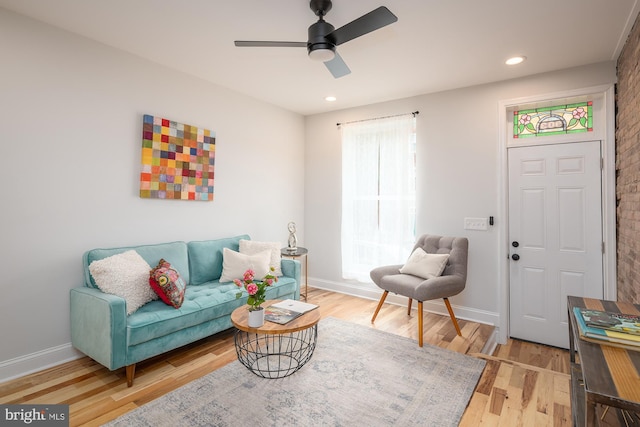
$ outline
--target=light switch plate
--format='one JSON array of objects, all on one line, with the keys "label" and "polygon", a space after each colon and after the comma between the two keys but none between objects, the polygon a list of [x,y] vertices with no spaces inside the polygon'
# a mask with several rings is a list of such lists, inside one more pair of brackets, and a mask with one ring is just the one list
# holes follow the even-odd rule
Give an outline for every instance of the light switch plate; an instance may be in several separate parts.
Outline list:
[{"label": "light switch plate", "polygon": [[484,231],[488,230],[488,218],[470,218],[466,217],[464,220],[464,229],[469,230],[480,230]]}]

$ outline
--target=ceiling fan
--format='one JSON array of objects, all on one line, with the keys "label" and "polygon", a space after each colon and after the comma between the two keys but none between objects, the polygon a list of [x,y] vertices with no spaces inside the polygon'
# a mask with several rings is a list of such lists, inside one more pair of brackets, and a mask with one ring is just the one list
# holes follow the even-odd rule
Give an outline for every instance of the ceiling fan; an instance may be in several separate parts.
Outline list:
[{"label": "ceiling fan", "polygon": [[318,21],[308,28],[308,42],[270,41],[235,41],[235,46],[240,47],[307,47],[309,58],[323,62],[336,79],[352,72],[336,51],[336,47],[344,43],[396,22],[398,18],[383,5],[337,29],[323,19],[332,7],[332,0],[310,0],[310,9],[318,16]]}]

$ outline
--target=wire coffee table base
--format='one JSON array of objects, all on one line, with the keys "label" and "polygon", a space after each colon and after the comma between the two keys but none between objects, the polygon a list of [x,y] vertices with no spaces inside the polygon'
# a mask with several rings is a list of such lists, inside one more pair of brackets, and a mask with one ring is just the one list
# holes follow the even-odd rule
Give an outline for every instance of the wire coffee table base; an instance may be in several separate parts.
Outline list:
[{"label": "wire coffee table base", "polygon": [[239,361],[252,372],[258,376],[271,379],[286,377],[296,372],[310,360],[316,347],[317,337],[317,324],[309,328],[294,332],[281,334],[263,334],[236,330],[234,338],[237,356]]}]

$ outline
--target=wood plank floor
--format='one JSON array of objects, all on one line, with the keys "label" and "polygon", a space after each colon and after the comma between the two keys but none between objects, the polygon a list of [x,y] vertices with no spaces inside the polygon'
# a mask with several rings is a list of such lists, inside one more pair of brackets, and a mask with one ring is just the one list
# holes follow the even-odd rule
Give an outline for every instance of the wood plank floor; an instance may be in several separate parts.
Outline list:
[{"label": "wood plank floor", "polygon": [[[569,358],[568,351],[515,340],[497,348],[493,355],[480,354],[493,331],[492,326],[459,320],[463,336],[458,338],[449,317],[425,313],[425,343],[486,359],[487,365],[460,425],[469,426],[571,426],[569,386]],[[236,360],[232,331],[226,331],[198,342],[138,364],[133,388],[127,388],[124,369],[112,372],[86,357],[5,383],[0,384],[0,403],[70,404],[70,426],[97,426],[115,418],[189,382]],[[417,340],[417,318],[414,307],[412,316],[407,316],[406,307],[385,304],[373,325],[369,322],[378,302],[341,294],[310,288],[308,301],[320,305],[322,317],[331,316],[411,338]]]}]

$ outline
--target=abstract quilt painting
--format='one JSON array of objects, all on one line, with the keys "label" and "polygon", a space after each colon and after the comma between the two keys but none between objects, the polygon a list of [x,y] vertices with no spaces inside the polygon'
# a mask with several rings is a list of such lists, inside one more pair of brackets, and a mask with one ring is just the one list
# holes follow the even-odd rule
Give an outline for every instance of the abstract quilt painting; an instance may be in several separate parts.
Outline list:
[{"label": "abstract quilt painting", "polygon": [[215,134],[209,130],[175,122],[164,118],[144,114],[143,120],[142,153],[140,183],[140,198],[149,198],[212,201],[214,196]]}]

